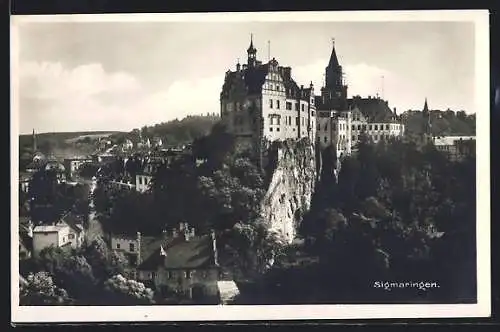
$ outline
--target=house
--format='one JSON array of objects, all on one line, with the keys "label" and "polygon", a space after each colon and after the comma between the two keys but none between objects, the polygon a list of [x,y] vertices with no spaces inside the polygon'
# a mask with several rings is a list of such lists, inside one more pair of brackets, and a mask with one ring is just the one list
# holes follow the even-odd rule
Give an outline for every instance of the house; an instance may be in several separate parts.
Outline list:
[{"label": "house", "polygon": [[146,164],[140,173],[136,174],[136,183],[135,187],[137,191],[142,192],[143,192],[147,191],[150,187],[151,182],[153,178],[153,175],[157,166],[156,163],[148,162],[146,162]]},{"label": "house", "polygon": [[139,233],[132,235],[111,235],[111,248],[116,251],[120,251],[128,257],[129,261],[136,269],[136,278],[166,297],[175,294],[189,300],[205,300],[218,298],[219,292],[218,281],[220,277],[220,268],[218,264],[215,234],[196,235],[195,230],[186,223],[180,223],[178,228],[174,229],[170,232],[166,231],[158,236],[143,236]]},{"label": "house", "polygon": [[70,245],[69,235],[70,231],[70,227],[66,225],[40,225],[33,228],[33,256],[38,256],[40,252],[44,249],[52,246],[57,247],[69,247]]},{"label": "house", "polygon": [[447,155],[448,158],[453,161],[461,160],[463,158],[468,155],[475,155],[476,141],[475,136],[441,136],[439,137],[433,137],[433,143],[437,150]]},{"label": "house", "polygon": [[76,249],[81,247],[84,241],[85,232],[83,225],[83,221],[73,214],[69,212],[62,217],[56,224],[58,226],[63,226],[61,227],[67,226],[69,227],[68,238],[72,248]]},{"label": "house", "polygon": [[139,248],[141,247],[141,234],[142,233],[138,232],[134,235],[120,234],[111,234],[110,239],[110,245],[112,250],[117,251],[123,253],[128,260],[131,266],[137,266],[141,259],[140,255],[141,253]]},{"label": "house", "polygon": [[81,221],[72,214],[69,213],[65,215],[58,221],[52,225],[39,225],[33,228],[33,254],[36,256],[44,249],[51,246],[57,247],[78,248],[83,244],[84,238],[84,229]]}]

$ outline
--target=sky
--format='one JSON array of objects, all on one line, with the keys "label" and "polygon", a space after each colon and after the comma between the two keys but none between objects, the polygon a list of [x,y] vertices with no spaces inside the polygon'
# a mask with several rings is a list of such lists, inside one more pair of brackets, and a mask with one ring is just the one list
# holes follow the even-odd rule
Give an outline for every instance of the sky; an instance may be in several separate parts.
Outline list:
[{"label": "sky", "polygon": [[292,75],[299,85],[307,85],[312,81],[318,92],[324,81],[324,73],[331,51],[333,37],[339,61],[346,73],[349,95],[374,96],[378,94],[400,113],[409,109],[422,109],[426,97],[431,109],[452,109],[473,113],[475,73],[474,23],[464,22],[62,22],[38,22],[21,24],[18,31],[19,40],[18,69],[15,73],[19,83],[19,120],[21,133],[44,132],[110,130],[129,130],[195,114],[220,112],[219,96],[226,70],[235,70],[237,60],[245,64],[251,32],[258,52],[256,57],[266,63],[269,54],[282,65],[292,67]]}]

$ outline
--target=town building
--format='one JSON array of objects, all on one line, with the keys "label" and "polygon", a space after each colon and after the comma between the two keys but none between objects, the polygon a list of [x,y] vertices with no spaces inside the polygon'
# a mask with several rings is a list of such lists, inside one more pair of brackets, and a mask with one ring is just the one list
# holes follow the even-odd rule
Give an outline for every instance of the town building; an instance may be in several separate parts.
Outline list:
[{"label": "town building", "polygon": [[219,301],[219,291],[218,281],[221,275],[217,257],[216,239],[214,233],[197,235],[194,228],[185,223],[180,223],[178,227],[170,231],[165,231],[157,236],[143,236],[139,232],[134,236],[111,234],[111,249],[124,253],[129,260],[130,264],[135,267],[135,272],[136,279],[151,287],[162,296],[166,298],[175,296],[183,299],[204,301],[208,300]]},{"label": "town building", "polygon": [[438,136],[433,138],[433,143],[437,150],[445,154],[450,160],[454,161],[458,161],[468,156],[474,156],[476,152],[476,136]]},{"label": "town building", "polygon": [[63,164],[66,170],[66,174],[68,178],[72,178],[78,175],[78,172],[80,168],[84,165],[93,163],[93,159],[89,157],[75,157],[73,158],[68,158],[64,159]]},{"label": "town building", "polygon": [[314,141],[316,126],[315,90],[312,82],[308,87],[300,86],[293,79],[290,67],[280,66],[275,58],[264,64],[257,59],[257,51],[251,39],[249,48],[247,50],[247,63],[242,65],[238,61],[235,71],[228,70],[225,75],[224,82],[220,96],[221,118],[229,131],[235,135],[239,146],[246,148],[258,147],[262,141],[268,141],[285,140],[290,138],[297,139],[308,137]]},{"label": "town building", "polygon": [[84,236],[84,229],[82,223],[75,217],[69,213],[68,213],[55,223],[48,225],[39,225],[34,227],[32,231],[33,253],[36,256],[44,249],[52,246],[56,247],[79,248],[83,244]]},{"label": "town building", "polygon": [[215,233],[200,235],[195,234],[195,230],[186,223],[180,223],[179,228],[173,230],[170,234],[166,233],[156,238],[145,238],[142,242],[142,260],[138,268],[138,279],[146,284],[150,285],[165,297],[175,295],[180,297],[197,301],[202,301],[206,300],[219,301],[219,289],[218,282],[222,271],[218,263]]},{"label": "town building", "polygon": [[136,175],[136,182],[135,187],[137,191],[142,193],[145,192],[150,189],[151,182],[153,178],[153,176],[157,166],[156,163],[148,160],[149,161],[145,161],[145,164],[141,171],[137,174]]}]

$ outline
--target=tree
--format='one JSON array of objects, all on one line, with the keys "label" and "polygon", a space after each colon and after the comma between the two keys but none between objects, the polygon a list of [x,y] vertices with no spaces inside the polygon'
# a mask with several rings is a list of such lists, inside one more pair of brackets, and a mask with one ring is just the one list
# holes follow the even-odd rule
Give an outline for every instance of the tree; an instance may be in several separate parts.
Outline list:
[{"label": "tree", "polygon": [[20,305],[26,306],[47,305],[59,305],[70,304],[71,300],[65,290],[56,286],[51,275],[47,272],[30,273],[25,280],[21,275],[19,280],[20,292]]},{"label": "tree", "polygon": [[108,305],[126,305],[149,304],[153,304],[154,302],[153,298],[154,294],[150,288],[146,288],[143,283],[133,280],[129,280],[125,278],[121,275],[115,275],[104,282],[104,288],[106,292],[105,301]]},{"label": "tree", "polygon": [[84,256],[75,251],[65,248],[51,246],[43,249],[36,260],[37,265],[41,271],[45,271],[53,275],[57,283],[67,290],[72,297],[84,303],[91,301],[95,298],[97,291],[95,287],[96,283],[91,266],[89,265]]},{"label": "tree", "polygon": [[83,251],[83,253],[89,263],[92,267],[95,277],[99,280],[105,280],[112,276],[124,273],[127,264],[127,260],[122,253],[119,253],[109,249],[105,242],[101,237],[96,237]]}]

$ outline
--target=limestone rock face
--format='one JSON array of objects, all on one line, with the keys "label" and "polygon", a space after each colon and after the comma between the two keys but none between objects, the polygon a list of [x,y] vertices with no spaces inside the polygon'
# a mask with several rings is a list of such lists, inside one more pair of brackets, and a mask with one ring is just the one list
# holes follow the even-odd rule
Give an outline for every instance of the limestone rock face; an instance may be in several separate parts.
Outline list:
[{"label": "limestone rock face", "polygon": [[289,141],[273,143],[268,152],[269,172],[270,176],[268,189],[261,204],[261,217],[269,222],[270,229],[278,233],[290,244],[295,237],[304,213],[309,210],[315,186],[318,173],[316,159],[316,153],[314,145],[306,139],[299,141]]}]

